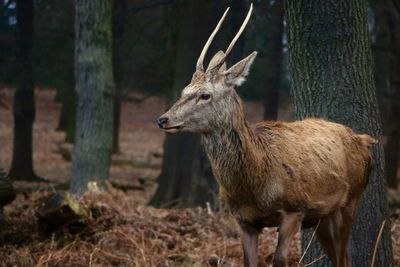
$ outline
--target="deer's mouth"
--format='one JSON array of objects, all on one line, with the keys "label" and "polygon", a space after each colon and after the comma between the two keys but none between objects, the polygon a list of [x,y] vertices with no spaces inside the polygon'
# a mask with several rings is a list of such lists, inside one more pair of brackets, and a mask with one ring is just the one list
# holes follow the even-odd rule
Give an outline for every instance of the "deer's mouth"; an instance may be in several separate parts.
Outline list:
[{"label": "deer's mouth", "polygon": [[163,131],[164,129],[164,131],[169,133],[173,133],[177,132],[183,128],[183,126],[181,125],[177,125],[175,126],[171,126],[162,128]]}]

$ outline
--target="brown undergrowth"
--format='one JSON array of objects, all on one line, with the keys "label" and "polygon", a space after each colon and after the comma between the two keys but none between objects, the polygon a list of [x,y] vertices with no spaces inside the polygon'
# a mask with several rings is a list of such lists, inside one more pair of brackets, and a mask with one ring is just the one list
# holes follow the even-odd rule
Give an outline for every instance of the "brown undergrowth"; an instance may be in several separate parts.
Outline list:
[{"label": "brown undergrowth", "polygon": [[[0,234],[0,266],[145,266],[241,266],[242,256],[240,241],[240,233],[234,219],[225,212],[214,212],[206,208],[176,209],[155,209],[136,202],[134,197],[119,190],[111,188],[106,192],[90,193],[82,198],[82,202],[88,206],[92,214],[91,218],[73,224],[67,225],[52,233],[47,233],[40,230],[36,211],[50,193],[44,192],[36,192],[24,195],[20,194],[14,202],[5,207],[7,230]],[[269,266],[276,243],[277,234],[275,228],[267,228],[260,237],[259,266]],[[400,222],[397,218],[392,227],[395,262],[393,266],[400,266],[399,255],[399,242]],[[300,257],[299,234],[291,247],[290,256],[291,266],[297,266],[297,262]]]},{"label": "brown undergrowth", "polygon": [[[7,218],[8,230],[1,235],[0,256],[0,266],[240,266],[242,255],[238,228],[232,218],[224,212],[215,213],[205,208],[179,209],[157,209],[144,206],[135,202],[134,198],[117,189],[109,189],[108,192],[94,193],[85,196],[82,200],[90,209],[92,214],[91,218],[80,222],[80,228],[69,224],[51,234],[40,232],[35,212],[49,193],[37,192],[27,195],[19,195],[15,201],[5,208],[5,214]],[[260,246],[260,257],[262,266],[267,266],[276,243],[276,236],[275,229],[266,229],[261,237]],[[295,245],[291,255],[292,260],[298,259],[299,254]]]}]

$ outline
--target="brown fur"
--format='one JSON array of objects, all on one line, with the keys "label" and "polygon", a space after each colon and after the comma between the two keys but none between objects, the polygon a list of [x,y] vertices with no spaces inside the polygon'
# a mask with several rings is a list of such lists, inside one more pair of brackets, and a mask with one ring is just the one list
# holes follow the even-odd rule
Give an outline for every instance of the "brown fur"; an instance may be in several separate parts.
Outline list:
[{"label": "brown fur", "polygon": [[[371,168],[371,156],[368,148],[377,141],[366,134],[358,135],[349,128],[343,125],[316,118],[293,122],[261,122],[250,126],[245,119],[240,98],[234,90],[223,86],[225,80],[207,79],[197,73],[195,82],[185,88],[181,98],[163,117],[168,118],[167,122],[161,125],[167,132],[175,132],[183,130],[201,132],[203,142],[215,176],[220,186],[220,197],[228,204],[243,230],[244,266],[256,266],[258,233],[265,226],[279,228],[279,239],[273,266],[285,266],[288,248],[293,237],[300,227],[314,227],[320,222],[316,234],[322,246],[335,266],[348,266],[347,248],[352,224],[358,205],[368,181]],[[205,101],[199,98],[204,91],[212,93],[213,97]],[[213,84],[214,89],[204,89],[207,82]]]},{"label": "brown fur", "polygon": [[[232,128],[227,127],[225,132],[216,134],[204,135],[203,141],[211,161],[214,173],[220,185],[220,197],[228,203],[243,228],[250,236],[259,231],[265,226],[276,226],[280,228],[280,239],[275,259],[275,266],[285,265],[287,250],[291,240],[301,224],[307,227],[314,226],[321,220],[317,236],[329,255],[335,266],[347,266],[347,243],[352,222],[362,194],[367,184],[370,171],[371,159],[368,147],[377,141],[366,134],[358,135],[346,126],[316,118],[293,122],[262,122],[251,126],[245,121],[239,97],[234,92],[237,106],[232,117]],[[246,259],[250,267],[255,260]],[[247,256],[255,253],[248,251]]]}]

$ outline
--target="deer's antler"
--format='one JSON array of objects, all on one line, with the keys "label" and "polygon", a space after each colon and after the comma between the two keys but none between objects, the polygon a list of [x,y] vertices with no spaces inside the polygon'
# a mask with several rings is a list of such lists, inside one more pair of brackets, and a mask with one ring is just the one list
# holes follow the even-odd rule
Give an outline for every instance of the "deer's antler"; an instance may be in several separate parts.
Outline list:
[{"label": "deer's antler", "polygon": [[228,7],[221,18],[216,27],[210,36],[202,50],[202,51],[198,59],[196,66],[196,70],[199,71],[204,71],[203,61],[207,51],[213,40],[215,36],[219,30],[221,25],[225,18],[230,8]]},{"label": "deer's antler", "polygon": [[224,61],[234,46],[240,36],[244,30],[247,25],[252,13],[253,8],[253,4],[251,2],[250,8],[243,23],[242,24],[239,30],[233,39],[225,52],[225,56]]},{"label": "deer's antler", "polygon": [[[221,51],[216,54],[219,54],[219,58],[217,57],[214,58],[208,67],[207,72],[212,72],[215,70],[219,69],[224,62],[225,62],[228,55],[243,32],[247,25],[251,16],[253,8],[253,4],[251,3],[249,10],[240,28],[235,36],[224,53]],[[201,60],[201,67],[203,67],[202,62]],[[215,33],[213,33],[212,37],[214,37]],[[209,41],[212,40],[211,35]],[[205,55],[205,52],[203,48],[203,51]]]}]

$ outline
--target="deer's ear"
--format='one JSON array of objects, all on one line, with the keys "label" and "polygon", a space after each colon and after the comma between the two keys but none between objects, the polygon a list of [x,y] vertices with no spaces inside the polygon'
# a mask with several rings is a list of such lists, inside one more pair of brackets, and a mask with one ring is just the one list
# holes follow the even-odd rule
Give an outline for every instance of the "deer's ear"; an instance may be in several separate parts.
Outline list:
[{"label": "deer's ear", "polygon": [[210,62],[206,71],[207,72],[209,72],[215,69],[216,67],[216,66],[220,65],[221,61],[224,59],[225,55],[223,51],[218,51],[213,57],[210,61]]},{"label": "deer's ear", "polygon": [[257,54],[256,50],[254,52],[234,65],[229,69],[222,73],[225,75],[225,82],[230,85],[234,85],[238,86],[242,84],[245,80],[245,78],[248,74],[251,66]]}]

